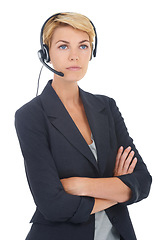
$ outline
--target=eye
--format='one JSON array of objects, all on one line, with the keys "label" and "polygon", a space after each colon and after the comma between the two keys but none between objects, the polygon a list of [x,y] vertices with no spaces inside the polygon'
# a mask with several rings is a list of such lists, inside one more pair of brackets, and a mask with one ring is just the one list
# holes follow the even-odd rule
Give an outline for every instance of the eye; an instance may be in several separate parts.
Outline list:
[{"label": "eye", "polygon": [[59,46],[59,48],[63,50],[67,49],[67,45],[63,45]]},{"label": "eye", "polygon": [[81,45],[80,48],[81,49],[85,50],[86,49],[89,47],[86,45]]}]

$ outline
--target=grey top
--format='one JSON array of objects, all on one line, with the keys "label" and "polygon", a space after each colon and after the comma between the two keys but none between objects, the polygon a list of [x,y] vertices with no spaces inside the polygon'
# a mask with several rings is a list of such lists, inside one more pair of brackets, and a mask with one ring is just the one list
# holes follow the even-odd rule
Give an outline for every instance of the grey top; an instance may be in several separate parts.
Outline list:
[{"label": "grey top", "polygon": [[[111,223],[105,211],[104,210],[96,213],[95,214],[95,229],[94,240],[120,240],[120,237],[118,233]],[[94,141],[93,136],[91,137],[93,142],[89,146],[97,162],[97,153],[96,146]]]}]

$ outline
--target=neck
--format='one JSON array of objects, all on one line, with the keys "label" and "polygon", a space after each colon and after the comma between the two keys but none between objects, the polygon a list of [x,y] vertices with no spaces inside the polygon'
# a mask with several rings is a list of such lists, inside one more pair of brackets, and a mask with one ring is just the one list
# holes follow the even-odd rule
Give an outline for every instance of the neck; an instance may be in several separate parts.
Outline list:
[{"label": "neck", "polygon": [[63,81],[59,79],[56,80],[56,77],[52,82],[52,86],[61,100],[64,105],[67,106],[71,106],[76,105],[80,103],[79,90],[77,83],[78,82],[69,82]]}]

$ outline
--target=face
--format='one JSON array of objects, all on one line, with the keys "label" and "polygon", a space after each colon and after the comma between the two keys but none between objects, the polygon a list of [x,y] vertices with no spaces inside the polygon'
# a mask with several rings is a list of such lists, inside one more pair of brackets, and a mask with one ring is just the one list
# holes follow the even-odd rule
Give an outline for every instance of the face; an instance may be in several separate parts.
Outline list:
[{"label": "face", "polygon": [[[51,62],[55,70],[65,73],[64,74],[63,80],[72,81],[77,81],[83,78],[87,71],[88,65],[91,55],[91,49],[89,40],[89,36],[86,32],[75,29],[69,26],[62,26],[64,27],[59,27],[54,31],[52,39],[51,46],[49,51]],[[56,75],[55,74],[55,78],[63,78]]]}]

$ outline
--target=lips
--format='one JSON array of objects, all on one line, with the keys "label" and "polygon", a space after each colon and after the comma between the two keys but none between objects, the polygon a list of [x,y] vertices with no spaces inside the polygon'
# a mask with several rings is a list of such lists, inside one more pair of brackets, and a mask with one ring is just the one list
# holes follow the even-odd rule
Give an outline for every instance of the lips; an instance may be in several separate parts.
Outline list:
[{"label": "lips", "polygon": [[77,71],[81,69],[81,67],[77,66],[71,66],[65,69],[72,71]]}]

